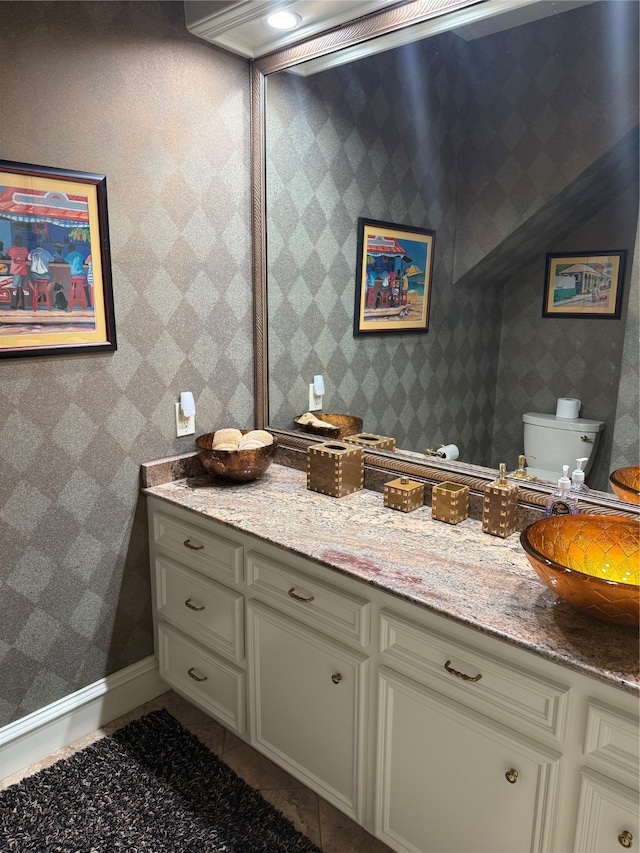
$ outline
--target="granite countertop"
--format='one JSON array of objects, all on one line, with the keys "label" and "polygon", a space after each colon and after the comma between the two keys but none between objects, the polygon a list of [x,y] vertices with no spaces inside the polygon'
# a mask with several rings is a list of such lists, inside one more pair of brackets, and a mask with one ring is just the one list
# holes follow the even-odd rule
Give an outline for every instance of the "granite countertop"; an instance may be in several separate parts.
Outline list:
[{"label": "granite countertop", "polygon": [[430,507],[425,506],[407,514],[385,507],[380,493],[363,490],[338,499],[307,490],[305,472],[275,464],[259,480],[244,484],[227,484],[205,475],[172,479],[182,468],[170,460],[158,460],[160,475],[153,475],[153,463],[146,464],[143,480],[148,484],[145,493],[173,503],[302,556],[475,629],[629,692],[640,695],[640,676],[638,670],[638,634],[632,630],[600,622],[560,601],[535,574],[521,548],[518,533],[504,539],[484,534],[480,522],[468,518],[455,526],[432,520]]}]

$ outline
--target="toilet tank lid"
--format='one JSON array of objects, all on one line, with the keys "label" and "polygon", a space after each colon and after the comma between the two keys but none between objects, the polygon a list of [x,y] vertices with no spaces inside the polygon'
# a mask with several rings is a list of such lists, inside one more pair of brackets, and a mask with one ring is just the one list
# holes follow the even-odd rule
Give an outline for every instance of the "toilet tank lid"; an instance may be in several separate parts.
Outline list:
[{"label": "toilet tank lid", "polygon": [[559,418],[551,414],[547,414],[530,412],[522,415],[523,422],[539,426],[544,426],[553,428],[573,431],[594,432],[599,432],[603,430],[605,426],[605,422],[578,418],[574,419]]}]

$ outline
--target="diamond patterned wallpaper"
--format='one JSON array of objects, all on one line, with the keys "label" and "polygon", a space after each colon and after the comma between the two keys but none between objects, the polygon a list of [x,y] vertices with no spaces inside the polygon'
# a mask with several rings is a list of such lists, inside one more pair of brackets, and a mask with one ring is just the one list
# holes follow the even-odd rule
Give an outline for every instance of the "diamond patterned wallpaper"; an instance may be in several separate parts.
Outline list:
[{"label": "diamond patterned wallpaper", "polygon": [[[307,382],[319,371],[325,376],[327,410],[360,414],[367,430],[397,437],[398,445],[417,450],[453,440],[466,460],[495,467],[501,458],[514,466],[522,447],[521,414],[533,406],[553,413],[558,396],[578,396],[583,402],[582,415],[605,420],[608,428],[590,484],[605,489],[610,458],[625,327],[623,322],[541,320],[545,252],[608,247],[629,249],[629,278],[638,207],[624,190],[637,184],[638,63],[637,4],[609,2],[586,7],[469,43],[449,34],[306,79],[284,73],[268,80],[268,207],[270,422],[286,428],[307,405]],[[361,216],[437,229],[430,330],[427,335],[352,338],[357,217]],[[538,370],[531,370],[532,351],[539,356]],[[571,358],[558,342],[571,340]],[[593,348],[593,333],[604,348]],[[637,463],[637,450],[626,464]],[[502,323],[503,315],[518,324]]]},{"label": "diamond patterned wallpaper", "polygon": [[253,383],[249,155],[249,85],[247,61],[217,50],[186,32],[182,2],[0,2],[2,158],[106,174],[118,348],[114,354],[0,360],[0,439],[3,476],[0,481],[0,725],[25,715],[152,653],[146,510],[139,492],[139,465],[144,461],[193,449],[193,438],[175,439],[173,404],[184,389],[195,393],[197,433],[225,424],[253,425]]}]

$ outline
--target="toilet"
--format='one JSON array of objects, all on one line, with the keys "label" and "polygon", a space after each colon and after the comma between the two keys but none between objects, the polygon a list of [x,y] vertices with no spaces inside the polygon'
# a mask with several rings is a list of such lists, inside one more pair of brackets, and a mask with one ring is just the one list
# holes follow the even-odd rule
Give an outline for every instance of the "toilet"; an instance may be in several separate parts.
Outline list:
[{"label": "toilet", "polygon": [[522,415],[524,426],[524,453],[527,458],[527,472],[541,480],[556,483],[562,473],[563,465],[569,465],[570,472],[574,469],[578,458],[588,458],[582,467],[587,478],[592,466],[601,433],[605,426],[605,422],[578,418],[560,418],[555,415],[530,412]]}]

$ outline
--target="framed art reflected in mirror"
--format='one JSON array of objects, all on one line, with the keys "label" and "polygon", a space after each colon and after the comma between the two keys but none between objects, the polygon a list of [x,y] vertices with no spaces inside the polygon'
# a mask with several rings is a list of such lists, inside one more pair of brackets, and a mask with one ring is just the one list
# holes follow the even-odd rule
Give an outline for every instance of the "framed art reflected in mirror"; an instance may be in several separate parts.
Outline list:
[{"label": "framed art reflected in mirror", "polygon": [[354,325],[354,334],[359,335],[374,333],[405,332],[424,332],[428,331],[435,231],[362,218],[359,218]]},{"label": "framed art reflected in mirror", "polygon": [[564,317],[583,318],[594,317],[602,319],[620,319],[622,302],[622,292],[626,255],[626,251],[604,251],[602,252],[582,252],[554,254],[547,254],[543,311],[543,317]]}]

